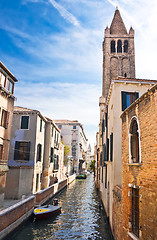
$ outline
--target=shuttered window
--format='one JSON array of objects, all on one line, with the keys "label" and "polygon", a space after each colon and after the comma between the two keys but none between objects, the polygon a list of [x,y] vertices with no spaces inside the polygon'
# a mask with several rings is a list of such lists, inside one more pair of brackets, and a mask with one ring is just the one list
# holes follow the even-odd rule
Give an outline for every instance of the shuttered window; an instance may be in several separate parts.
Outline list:
[{"label": "shuttered window", "polygon": [[113,161],[113,133],[111,133],[110,136],[110,161]]},{"label": "shuttered window", "polygon": [[41,161],[42,151],[42,146],[43,145],[39,144],[37,146],[37,161]]},{"label": "shuttered window", "polygon": [[0,160],[2,160],[3,156],[3,145],[0,144]]},{"label": "shuttered window", "polygon": [[9,112],[3,109],[2,108],[1,122],[1,126],[5,128],[6,130],[8,128],[9,120]]},{"label": "shuttered window", "polygon": [[51,148],[50,153],[50,162],[53,162],[53,154],[54,150],[55,149]]},{"label": "shuttered window", "polygon": [[106,161],[109,161],[109,138],[107,138],[107,144],[106,151],[107,149],[106,154]]},{"label": "shuttered window", "polygon": [[30,142],[22,142],[16,141],[15,144],[14,159],[15,160],[25,160],[29,161],[30,159]]},{"label": "shuttered window", "polygon": [[29,116],[22,116],[21,119],[21,129],[28,129],[29,120]]},{"label": "shuttered window", "polygon": [[139,93],[137,92],[127,92],[123,91],[121,92],[122,104],[122,111],[123,111],[128,107],[138,98],[139,98]]}]

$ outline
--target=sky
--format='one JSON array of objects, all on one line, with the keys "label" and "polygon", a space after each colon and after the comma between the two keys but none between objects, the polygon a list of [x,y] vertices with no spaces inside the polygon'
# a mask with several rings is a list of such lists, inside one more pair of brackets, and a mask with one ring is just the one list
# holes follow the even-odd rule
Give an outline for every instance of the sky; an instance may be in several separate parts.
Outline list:
[{"label": "sky", "polygon": [[111,24],[116,7],[119,9],[127,30],[132,26],[135,31],[135,51],[136,73],[136,78],[157,79],[157,70],[156,63],[157,49],[156,45],[157,39],[157,0],[150,0],[88,0],[0,0],[0,59],[15,76],[19,80],[15,87],[16,106],[20,106],[38,110],[44,115],[52,119],[59,119],[78,120],[83,126],[87,137],[92,147],[96,141],[94,136],[98,130],[99,118],[99,97],[101,96],[102,80],[102,44],[104,36],[104,29]]}]

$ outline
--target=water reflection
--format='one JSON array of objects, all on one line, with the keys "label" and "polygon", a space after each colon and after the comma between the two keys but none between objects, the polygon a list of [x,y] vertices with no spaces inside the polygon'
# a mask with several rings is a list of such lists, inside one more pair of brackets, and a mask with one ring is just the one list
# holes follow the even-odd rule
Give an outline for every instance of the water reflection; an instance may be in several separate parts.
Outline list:
[{"label": "water reflection", "polygon": [[80,239],[85,240],[90,239],[95,240],[99,239],[110,240],[111,238],[108,225],[107,220],[104,214],[103,209],[99,209],[100,202],[95,189],[93,176],[91,173],[86,180],[77,180],[68,186],[69,187],[57,196],[59,203],[62,207],[61,214],[54,219],[51,218],[46,220],[38,221],[27,222],[10,240],[38,240],[45,239],[49,240],[64,239],[68,240],[71,239]]}]

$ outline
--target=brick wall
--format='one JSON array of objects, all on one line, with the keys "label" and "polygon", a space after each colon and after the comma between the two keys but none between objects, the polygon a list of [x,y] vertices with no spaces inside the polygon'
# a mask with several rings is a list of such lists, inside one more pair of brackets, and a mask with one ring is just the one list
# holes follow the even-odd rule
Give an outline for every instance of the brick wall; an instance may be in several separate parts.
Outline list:
[{"label": "brick wall", "polygon": [[[156,85],[143,95],[122,114],[122,232],[122,236],[124,237],[119,239],[130,239],[127,233],[128,231],[132,232],[130,223],[132,215],[131,208],[131,204],[132,200],[131,195],[131,187],[138,187],[140,196],[139,201],[139,239],[145,239],[150,240],[157,239],[157,229],[156,225],[157,221],[157,205],[156,203],[157,195],[157,133],[157,85]],[[140,135],[140,140],[141,148],[140,146],[141,156],[141,164],[129,164],[129,128],[131,119],[134,115],[137,117],[139,124]]]},{"label": "brick wall", "polygon": [[113,192],[113,216],[112,225],[113,223],[112,232],[115,240],[119,239],[123,239],[121,237],[121,228],[122,224],[121,222],[122,220],[121,215],[122,217],[121,206],[121,194],[122,190],[119,186],[115,186]]}]

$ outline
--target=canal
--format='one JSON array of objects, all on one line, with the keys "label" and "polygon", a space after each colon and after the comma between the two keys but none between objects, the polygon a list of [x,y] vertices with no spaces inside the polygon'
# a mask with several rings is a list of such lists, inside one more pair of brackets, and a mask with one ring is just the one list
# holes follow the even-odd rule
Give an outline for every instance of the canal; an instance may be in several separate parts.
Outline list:
[{"label": "canal", "polygon": [[76,180],[73,182],[63,191],[57,196],[60,206],[61,204],[62,209],[61,213],[54,219],[50,219],[39,221],[29,220],[15,233],[8,239],[12,240],[40,240],[44,239],[51,240],[61,239],[66,240],[72,239],[93,240],[101,239],[108,240],[112,239],[109,226],[103,209],[95,188],[94,183],[94,177],[92,173],[84,180]]}]

